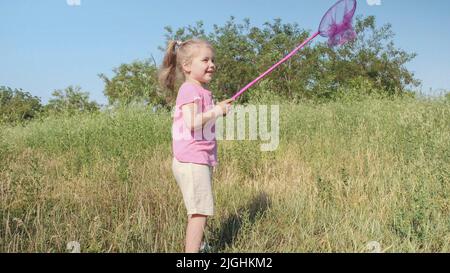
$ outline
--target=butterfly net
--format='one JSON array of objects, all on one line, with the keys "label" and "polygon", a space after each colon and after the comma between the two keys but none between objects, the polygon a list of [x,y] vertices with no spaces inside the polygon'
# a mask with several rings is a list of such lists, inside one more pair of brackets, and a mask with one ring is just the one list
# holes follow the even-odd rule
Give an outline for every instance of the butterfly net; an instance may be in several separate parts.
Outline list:
[{"label": "butterfly net", "polygon": [[356,0],[341,0],[331,7],[325,15],[322,20],[319,28],[319,32],[321,36],[328,38],[328,45],[332,47],[343,44],[356,38],[356,34],[354,30],[352,25],[352,21],[356,8],[357,4]]}]

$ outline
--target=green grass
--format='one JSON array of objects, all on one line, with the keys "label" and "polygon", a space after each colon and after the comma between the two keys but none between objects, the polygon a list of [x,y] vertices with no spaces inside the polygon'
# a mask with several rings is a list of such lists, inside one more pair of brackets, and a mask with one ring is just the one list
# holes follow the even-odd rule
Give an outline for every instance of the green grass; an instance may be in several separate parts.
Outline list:
[{"label": "green grass", "polygon": [[[284,104],[280,106],[280,146],[275,152],[260,152],[259,142],[241,141],[219,141],[219,163],[214,176],[214,190],[216,201],[216,216],[209,220],[207,238],[217,252],[365,252],[368,241],[379,241],[384,252],[450,252],[450,106],[449,102],[404,100],[367,100],[353,103],[303,104],[298,105]],[[80,241],[82,252],[178,252],[183,250],[184,233],[186,221],[185,208],[171,171],[171,117],[169,113],[154,114],[150,111],[128,109],[113,115],[105,113],[70,117],[55,117],[33,122],[24,127],[0,126],[0,252],[65,252],[69,241]]]}]

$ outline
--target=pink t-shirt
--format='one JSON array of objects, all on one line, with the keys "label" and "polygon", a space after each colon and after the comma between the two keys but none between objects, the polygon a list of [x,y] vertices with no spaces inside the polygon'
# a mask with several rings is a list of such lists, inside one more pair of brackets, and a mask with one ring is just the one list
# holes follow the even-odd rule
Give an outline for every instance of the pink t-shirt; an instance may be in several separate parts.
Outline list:
[{"label": "pink t-shirt", "polygon": [[193,163],[213,166],[217,165],[217,146],[215,134],[215,121],[211,121],[204,125],[203,128],[191,131],[187,126],[184,119],[181,107],[186,104],[192,103],[196,103],[199,112],[206,112],[215,106],[214,105],[211,92],[200,86],[190,83],[185,83],[179,88],[176,104],[173,122],[172,133],[173,145],[172,145],[174,157],[180,162]]}]

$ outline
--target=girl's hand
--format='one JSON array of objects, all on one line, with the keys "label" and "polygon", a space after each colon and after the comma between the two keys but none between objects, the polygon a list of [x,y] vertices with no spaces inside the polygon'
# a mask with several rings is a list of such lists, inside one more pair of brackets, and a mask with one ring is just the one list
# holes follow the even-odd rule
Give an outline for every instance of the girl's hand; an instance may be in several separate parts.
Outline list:
[{"label": "girl's hand", "polygon": [[228,99],[221,102],[220,102],[216,105],[217,111],[216,113],[220,115],[225,116],[229,113],[231,109],[231,104],[236,100],[232,99]]}]

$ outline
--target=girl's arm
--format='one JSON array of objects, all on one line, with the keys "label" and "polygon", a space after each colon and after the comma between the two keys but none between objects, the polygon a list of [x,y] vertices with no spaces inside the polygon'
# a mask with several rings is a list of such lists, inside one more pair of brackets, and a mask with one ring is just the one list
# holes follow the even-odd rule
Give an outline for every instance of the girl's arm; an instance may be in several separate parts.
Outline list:
[{"label": "girl's arm", "polygon": [[201,129],[206,124],[210,121],[215,119],[226,114],[230,111],[231,102],[233,102],[233,99],[229,99],[221,102],[209,111],[203,113],[199,113],[197,104],[193,103],[190,103],[182,106],[182,111],[184,119],[186,125],[191,131]]}]

